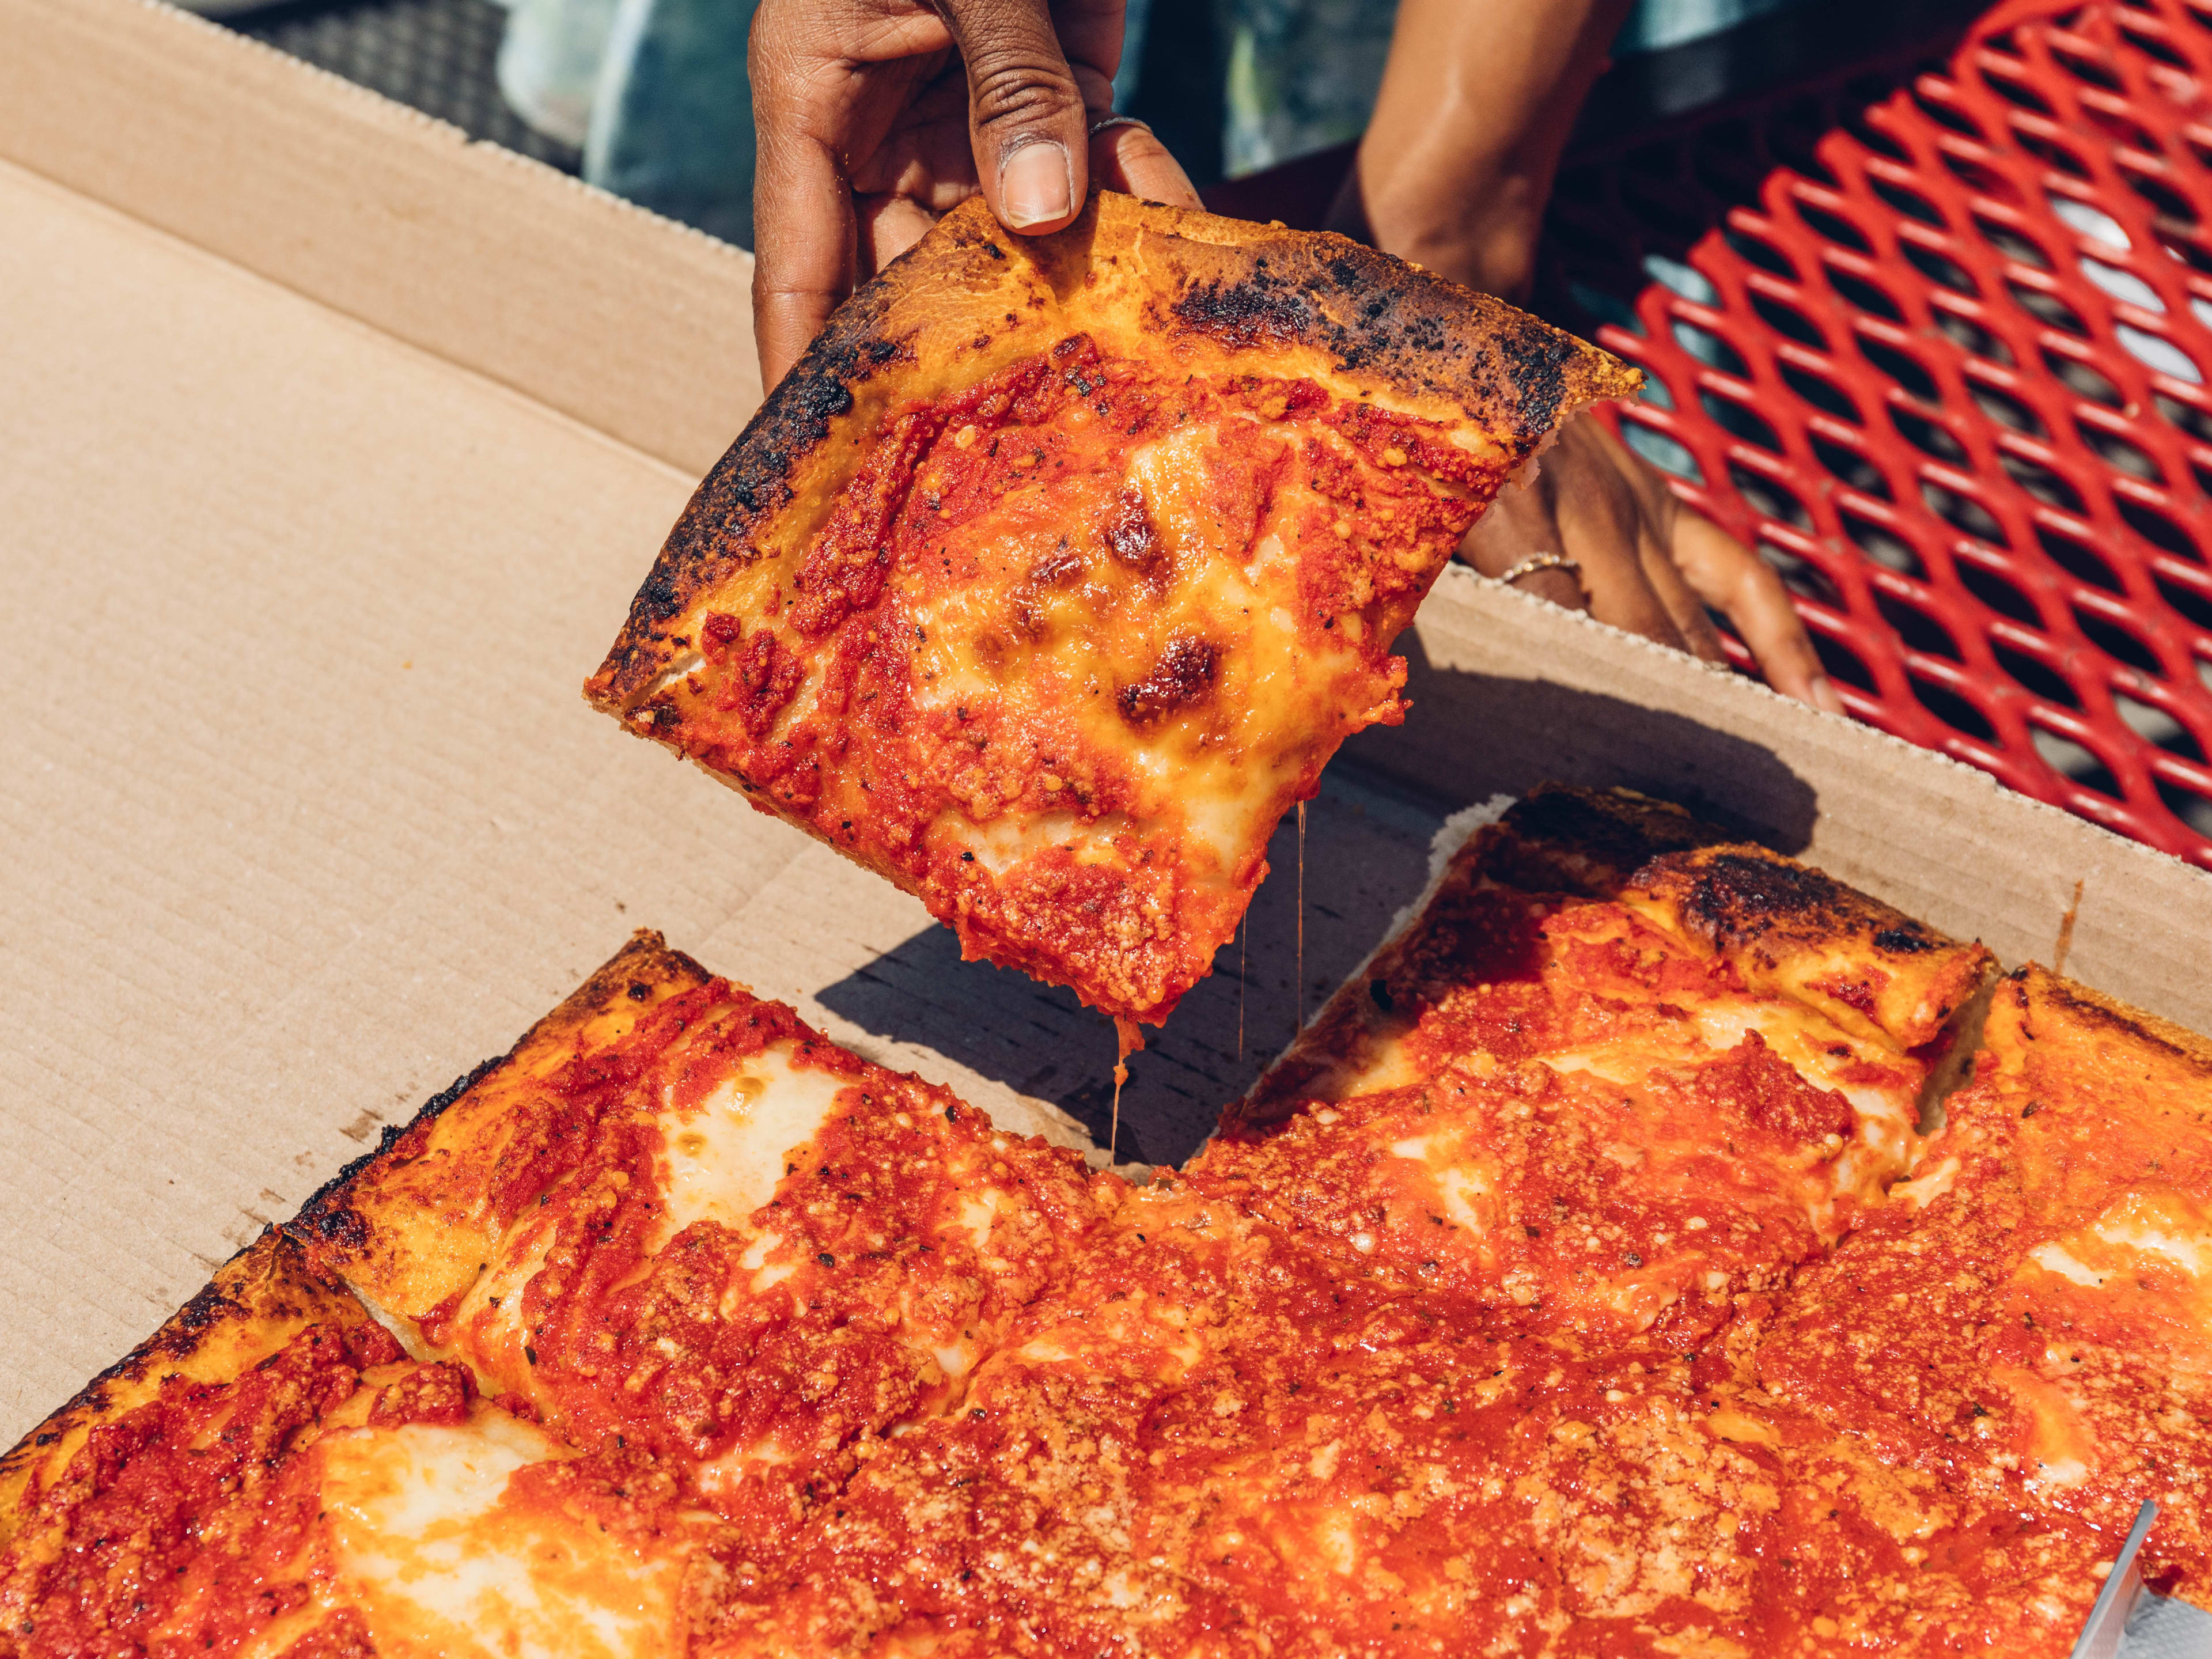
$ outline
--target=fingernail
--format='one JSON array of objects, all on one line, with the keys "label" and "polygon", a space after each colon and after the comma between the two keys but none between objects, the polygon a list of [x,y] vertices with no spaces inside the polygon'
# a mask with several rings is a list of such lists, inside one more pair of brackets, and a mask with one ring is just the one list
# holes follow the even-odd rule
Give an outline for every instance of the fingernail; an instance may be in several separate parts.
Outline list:
[{"label": "fingernail", "polygon": [[1809,679],[1808,688],[1810,700],[1814,706],[1826,712],[1841,714],[1846,712],[1841,698],[1829,678],[1824,674],[1815,674]]},{"label": "fingernail", "polygon": [[1001,196],[1010,227],[1018,228],[1064,218],[1072,211],[1072,174],[1066,154],[1059,143],[1045,141],[1025,144],[1005,161],[1000,175]]}]

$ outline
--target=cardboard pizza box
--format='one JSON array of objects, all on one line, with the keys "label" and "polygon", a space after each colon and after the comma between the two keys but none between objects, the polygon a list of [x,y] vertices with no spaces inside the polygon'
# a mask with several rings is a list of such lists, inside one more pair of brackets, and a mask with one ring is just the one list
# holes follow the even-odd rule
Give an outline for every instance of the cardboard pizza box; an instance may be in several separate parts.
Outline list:
[{"label": "cardboard pizza box", "polygon": [[[1012,1127],[1078,1144],[1109,1127],[1112,1032],[1065,994],[974,963],[907,898],[586,708],[579,694],[688,493],[760,396],[748,325],[749,258],[187,15],[135,0],[0,0],[0,1444],[10,1441],[171,1312],[222,1260],[475,1061],[502,1049],[641,926],[811,1018],[861,1053],[951,1085]],[[2212,986],[2196,959],[2212,927],[2212,878],[2017,796],[1977,773],[1454,570],[1422,612],[1410,721],[1356,741],[1299,825],[1286,823],[1246,932],[1136,1063],[1121,1116],[1123,1158],[1180,1159],[1420,887],[1430,835],[1450,808],[1548,777],[1632,784],[1726,811],[1765,838],[2011,960],[2052,957],[2071,924],[2068,969],[2162,1014],[2212,1031]]]}]

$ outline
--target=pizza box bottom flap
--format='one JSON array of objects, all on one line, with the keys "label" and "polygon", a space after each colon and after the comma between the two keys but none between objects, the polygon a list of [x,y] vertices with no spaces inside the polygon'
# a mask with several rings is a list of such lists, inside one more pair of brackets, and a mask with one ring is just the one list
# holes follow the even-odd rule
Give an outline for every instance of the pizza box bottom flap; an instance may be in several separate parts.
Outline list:
[{"label": "pizza box bottom flap", "polygon": [[[459,1074],[508,1045],[641,926],[805,1015],[865,1055],[949,1085],[1012,1127],[1078,1146],[1107,1130],[1114,1036],[1066,994],[973,963],[905,896],[588,710],[577,694],[700,471],[758,397],[745,325],[750,261],[185,17],[135,0],[0,0],[0,484],[9,595],[0,617],[6,856],[0,872],[0,1444],[11,1440],[160,1322],[228,1256]],[[1730,816],[1750,831],[2013,962],[2052,957],[2070,925],[2069,971],[2160,1013],[2212,1031],[2212,988],[2190,957],[2212,930],[2212,878],[2000,789],[1982,775],[1455,570],[1439,584],[1408,641],[1415,706],[1406,725],[1355,740],[1303,819],[1285,823],[1247,929],[1135,1065],[1121,1111],[1123,1158],[1179,1160],[1424,884],[1431,835],[1451,809],[1547,778],[1632,785]]]}]

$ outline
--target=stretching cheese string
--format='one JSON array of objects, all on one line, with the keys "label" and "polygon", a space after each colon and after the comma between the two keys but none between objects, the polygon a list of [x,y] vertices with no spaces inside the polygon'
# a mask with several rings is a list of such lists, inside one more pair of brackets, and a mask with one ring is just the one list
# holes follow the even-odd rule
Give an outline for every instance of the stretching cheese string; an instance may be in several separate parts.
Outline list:
[{"label": "stretching cheese string", "polygon": [[1249,909],[1241,919],[1238,930],[1239,957],[1238,1012],[1237,1059],[1241,1062],[1244,1049],[1244,1033],[1247,950],[1249,917]]},{"label": "stretching cheese string", "polygon": [[1301,800],[1297,806],[1297,857],[1296,942],[1296,985],[1297,1020],[1294,1031],[1304,1029],[1303,933],[1304,929],[1304,860],[1307,820],[1306,803]]},{"label": "stretching cheese string", "polygon": [[1129,1075],[1127,1060],[1131,1054],[1144,1048],[1145,1042],[1136,1022],[1117,1016],[1113,1018],[1117,1037],[1117,1058],[1114,1071],[1115,1090],[1109,1130],[1109,1168],[1115,1160],[1118,1143],[1118,1121],[1121,1091]]}]

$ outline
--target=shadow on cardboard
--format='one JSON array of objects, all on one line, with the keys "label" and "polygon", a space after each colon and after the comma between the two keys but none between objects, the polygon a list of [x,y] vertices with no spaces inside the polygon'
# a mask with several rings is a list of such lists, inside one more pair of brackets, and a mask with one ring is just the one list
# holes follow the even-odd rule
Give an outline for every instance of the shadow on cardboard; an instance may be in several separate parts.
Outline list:
[{"label": "shadow on cardboard", "polygon": [[1621,698],[1550,683],[1437,666],[1429,661],[1418,635],[1409,630],[1397,643],[1409,666],[1407,693],[1414,706],[1404,726],[1371,728],[1346,744],[1341,760],[1432,799],[1443,811],[1499,793],[1519,794],[1546,781],[1594,787],[1623,786],[1678,803],[1706,819],[1793,856],[1809,845],[1818,811],[1817,792],[1769,748],[1680,714],[1653,709]]}]

